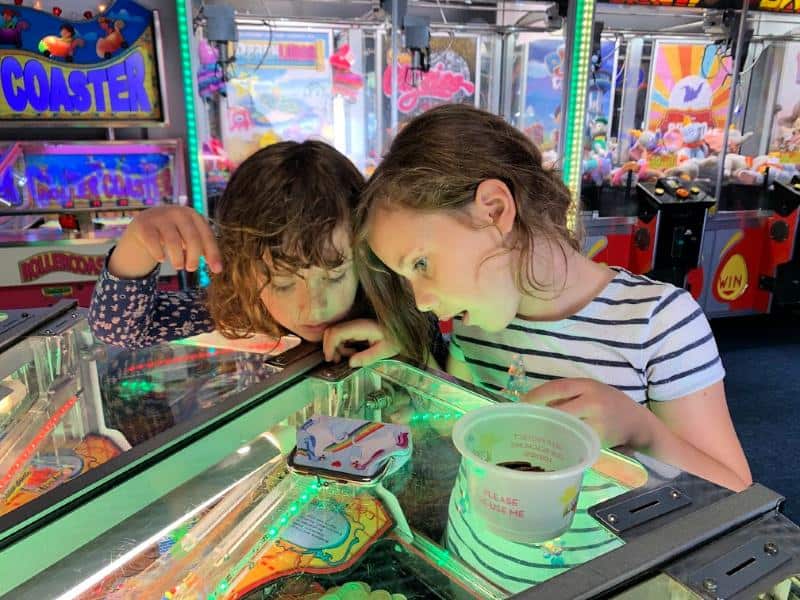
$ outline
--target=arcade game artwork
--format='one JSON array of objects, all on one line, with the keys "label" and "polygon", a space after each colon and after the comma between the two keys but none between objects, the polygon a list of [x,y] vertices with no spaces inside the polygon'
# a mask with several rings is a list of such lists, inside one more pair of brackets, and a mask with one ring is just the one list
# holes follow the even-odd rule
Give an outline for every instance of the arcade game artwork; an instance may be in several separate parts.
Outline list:
[{"label": "arcade game artwork", "polygon": [[261,147],[283,140],[301,141],[312,136],[333,143],[332,69],[328,60],[332,47],[331,32],[326,30],[313,30],[300,32],[270,29],[267,35],[262,31],[242,31],[236,48],[236,68],[227,83],[227,112],[222,119],[222,140],[231,160],[236,164]]},{"label": "arcade game artwork", "polygon": [[[138,210],[167,203],[185,202],[182,144],[178,141],[80,142],[18,142],[0,146],[0,241],[6,260],[0,269],[0,308],[45,306],[60,298],[73,298],[88,307],[95,279],[102,268],[105,255]],[[130,0],[118,0],[97,14],[87,10],[80,21],[64,19],[58,7],[48,13],[20,3],[0,7],[0,128],[49,123],[56,126],[91,125],[106,127],[131,126],[158,126],[166,123],[160,55],[160,27],[157,11],[149,10]]]},{"label": "arcade game artwork", "polygon": [[[407,51],[400,53],[398,61],[397,78],[398,95],[397,106],[399,127],[416,116],[440,104],[453,103],[467,103],[479,106],[481,96],[479,72],[476,65],[480,64],[478,35],[453,34],[433,34],[430,39],[430,62],[428,71],[413,69],[411,53]],[[390,119],[392,91],[392,71],[391,48],[386,37],[387,50],[383,61],[382,87],[385,124],[389,125]],[[391,135],[391,131],[387,130],[387,135]]]},{"label": "arcade game artwork", "polygon": [[157,19],[152,12],[130,0],[118,0],[104,13],[97,16],[87,10],[84,21],[74,22],[60,18],[60,10],[54,10],[52,15],[24,5],[0,5],[0,57],[2,64],[0,71],[0,121],[27,122],[57,121],[68,122],[95,122],[102,121],[147,124],[162,123],[165,117],[157,56],[158,50]]},{"label": "arcade game artwork", "polygon": [[2,149],[6,158],[0,165],[0,212],[0,242],[6,259],[0,266],[0,308],[42,306],[62,297],[76,298],[87,307],[92,291],[92,282],[101,271],[108,251],[138,210],[175,201],[183,192],[182,145],[176,141],[157,142],[70,142],[50,143],[18,142]]}]

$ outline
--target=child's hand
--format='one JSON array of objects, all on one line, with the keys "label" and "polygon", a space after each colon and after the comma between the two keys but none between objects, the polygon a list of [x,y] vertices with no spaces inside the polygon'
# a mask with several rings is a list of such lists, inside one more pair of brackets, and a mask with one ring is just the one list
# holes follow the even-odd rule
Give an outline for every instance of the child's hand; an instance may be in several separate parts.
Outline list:
[{"label": "child's hand", "polygon": [[211,270],[217,274],[222,268],[221,256],[212,230],[206,219],[190,207],[174,206],[164,206],[149,209],[142,212],[129,224],[111,256],[109,263],[109,270],[112,274],[125,279],[141,278],[151,272],[155,266],[168,258],[174,268],[180,270],[194,271],[199,267],[200,256],[205,256]]},{"label": "child's hand", "polygon": [[[378,360],[396,355],[399,350],[398,346],[388,339],[384,331],[376,321],[369,319],[360,319],[343,322],[328,328],[323,335],[323,348],[325,359],[329,361],[338,362],[343,357],[349,357],[349,365],[354,368],[370,364]],[[366,350],[358,351],[347,344],[366,342],[370,345]]]},{"label": "child's hand", "polygon": [[569,413],[582,419],[597,432],[604,447],[611,447],[626,444],[638,449],[646,448],[650,442],[650,423],[654,417],[646,407],[637,403],[615,388],[588,378],[562,379],[546,383],[526,393],[523,397],[523,401],[535,404],[544,404]]}]

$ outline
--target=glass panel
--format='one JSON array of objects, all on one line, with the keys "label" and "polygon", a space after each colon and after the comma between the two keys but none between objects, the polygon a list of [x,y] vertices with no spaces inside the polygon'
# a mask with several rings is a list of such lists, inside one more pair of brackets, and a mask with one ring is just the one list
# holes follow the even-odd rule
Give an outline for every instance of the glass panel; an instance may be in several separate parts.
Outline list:
[{"label": "glass panel", "polygon": [[[366,597],[366,591],[416,597],[505,597],[611,550],[624,542],[586,515],[588,507],[647,483],[646,473],[640,464],[608,451],[585,478],[577,516],[569,533],[543,544],[511,544],[480,528],[459,506],[461,483],[459,472],[460,457],[451,440],[452,427],[463,412],[491,403],[482,395],[398,361],[385,361],[334,383],[312,377],[275,396],[268,403],[277,419],[264,423],[265,432],[236,454],[261,459],[258,467],[233,481],[223,465],[238,463],[242,458],[233,455],[186,486],[196,488],[211,477],[219,484],[193,496],[184,487],[172,493],[168,504],[186,507],[183,516],[160,528],[140,526],[151,516],[161,523],[153,505],[106,534],[102,545],[90,544],[52,569],[23,588],[40,591],[66,573],[75,582],[77,564],[82,581],[71,591],[85,598],[185,597],[238,597],[257,598],[337,592],[340,597]],[[376,486],[354,486],[292,473],[283,458],[295,445],[295,428],[316,413],[409,425],[414,447],[410,461]],[[136,539],[137,547],[111,563],[100,548],[124,538]],[[265,440],[272,449],[278,456],[265,451]]]},{"label": "glass panel", "polygon": [[509,41],[511,46],[513,67],[512,76],[511,105],[511,123],[521,130],[542,150],[545,162],[552,166],[557,164],[557,156],[562,127],[561,110],[563,82],[564,36],[563,31],[550,34],[540,33],[527,33],[511,34]]},{"label": "glass panel", "polygon": [[209,410],[227,401],[232,395],[269,378],[280,370],[264,363],[264,353],[279,353],[295,345],[299,341],[291,337],[276,341],[258,353],[208,345],[191,345],[191,340],[133,351],[94,345],[84,319],[62,334],[48,337],[31,337],[0,355],[0,516],[10,513],[24,505],[116,458],[118,467],[129,462],[127,451],[164,434],[188,423],[201,424]]}]

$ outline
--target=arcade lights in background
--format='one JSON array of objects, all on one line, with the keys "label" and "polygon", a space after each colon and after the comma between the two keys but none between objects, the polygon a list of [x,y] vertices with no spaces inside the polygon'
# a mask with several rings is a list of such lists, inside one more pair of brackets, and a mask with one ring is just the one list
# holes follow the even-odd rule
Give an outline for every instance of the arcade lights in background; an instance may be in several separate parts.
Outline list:
[{"label": "arcade lights in background", "polygon": [[28,0],[13,0],[16,6],[22,6],[26,5],[38,10],[51,13],[52,15],[72,21],[91,20],[101,15],[108,9],[108,3],[100,3],[95,6],[87,6],[87,0],[60,0],[56,1]]}]

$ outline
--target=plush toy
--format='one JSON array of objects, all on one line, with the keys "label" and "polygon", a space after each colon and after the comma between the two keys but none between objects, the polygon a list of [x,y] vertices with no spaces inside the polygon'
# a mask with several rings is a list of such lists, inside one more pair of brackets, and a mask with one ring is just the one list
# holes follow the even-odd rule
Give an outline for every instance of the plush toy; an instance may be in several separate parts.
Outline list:
[{"label": "plush toy", "polygon": [[364,79],[360,74],[352,72],[352,67],[354,58],[350,50],[349,44],[342,44],[330,57],[329,62],[332,68],[333,92],[336,95],[340,95],[352,103],[357,100],[359,91],[364,87]]},{"label": "plush toy", "polygon": [[591,148],[593,153],[603,155],[608,152],[608,142],[607,138],[608,124],[607,119],[600,117],[596,117],[590,129],[590,135],[592,142]]},{"label": "plush toy", "polygon": [[669,177],[677,177],[686,180],[695,180],[699,175],[701,166],[700,161],[702,159],[685,158],[682,160],[679,154],[679,162],[677,166],[667,170],[665,174]]},{"label": "plush toy", "polygon": [[796,151],[800,145],[800,101],[794,107],[791,114],[778,118],[777,122],[778,130],[778,149],[784,151]]},{"label": "plush toy", "polygon": [[691,122],[687,118],[680,129],[683,140],[683,146],[679,152],[683,154],[690,159],[700,159],[705,158],[707,151],[707,147],[704,142],[704,138],[707,132],[707,124],[698,122]]},{"label": "plush toy", "polygon": [[639,182],[648,182],[656,180],[664,175],[662,171],[651,168],[646,159],[641,159],[637,161],[629,161],[616,168],[611,172],[610,179],[611,185],[616,186],[622,186],[627,185],[628,173],[633,172],[632,182],[634,185]]},{"label": "plush toy", "polygon": [[761,155],[753,159],[750,167],[737,172],[736,177],[739,182],[749,185],[770,185],[776,181],[788,184],[798,172],[795,165],[789,164],[781,163],[778,153],[771,153],[767,155]]},{"label": "plush toy", "polygon": [[226,88],[224,78],[224,72],[222,68],[219,64],[219,50],[211,46],[207,40],[201,39],[198,47],[198,51],[200,62],[200,67],[198,71],[198,82],[199,94],[201,98],[208,100],[212,98],[217,94],[221,96],[226,96]]},{"label": "plush toy", "polygon": [[753,135],[753,132],[749,132],[743,133],[734,127],[732,125],[729,129],[728,146],[728,151],[730,152],[739,153],[742,144]]},{"label": "plush toy", "polygon": [[661,137],[660,133],[647,130],[642,131],[638,130],[631,130],[629,134],[636,140],[629,152],[630,158],[635,161],[646,160],[651,156],[662,152],[661,141]]},{"label": "plush toy", "polygon": [[[752,163],[752,158],[732,153],[725,154],[724,171],[725,178],[736,178],[738,173],[751,167]],[[703,159],[700,163],[701,169],[705,170],[716,171],[719,161],[719,155],[713,155]]]},{"label": "plush toy", "polygon": [[664,133],[662,137],[662,146],[667,153],[672,154],[678,153],[682,149],[684,142],[683,136],[680,129],[674,128]]},{"label": "plush toy", "polygon": [[[713,128],[708,130],[704,137],[704,141],[710,153],[720,154],[724,141],[724,130],[720,128]],[[735,127],[731,126],[728,133],[728,152],[738,153],[742,144],[754,134],[750,132],[743,134]]]},{"label": "plush toy", "polygon": [[607,177],[611,175],[613,165],[610,153],[603,154],[595,153],[591,153],[583,160],[583,173],[584,180],[591,181],[597,186],[601,186]]}]

